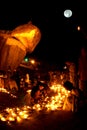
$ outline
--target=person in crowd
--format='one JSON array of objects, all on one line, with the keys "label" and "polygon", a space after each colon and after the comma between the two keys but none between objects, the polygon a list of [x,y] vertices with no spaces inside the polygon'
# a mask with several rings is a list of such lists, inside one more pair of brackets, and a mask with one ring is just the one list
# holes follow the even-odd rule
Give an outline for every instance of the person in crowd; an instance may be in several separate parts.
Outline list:
[{"label": "person in crowd", "polygon": [[65,104],[64,105],[66,104],[68,107],[68,102],[70,104],[71,102],[71,107],[72,111],[73,111],[77,112],[79,108],[80,104],[80,101],[84,101],[85,97],[84,96],[83,91],[80,90],[78,86],[77,88],[73,86],[73,84],[69,81],[65,81],[63,85],[64,86],[66,90],[70,91],[70,95],[69,96],[66,100]]},{"label": "person in crowd", "polygon": [[32,84],[32,88],[36,86],[37,86],[38,82],[38,79],[36,78],[34,78]]},{"label": "person in crowd", "polygon": [[36,103],[44,98],[45,98],[46,95],[47,85],[43,83],[39,82],[38,83],[38,84],[32,88],[31,92],[31,96],[34,102],[35,103]]},{"label": "person in crowd", "polygon": [[28,73],[26,73],[25,78],[25,88],[31,87],[31,82],[30,77]]},{"label": "person in crowd", "polygon": [[8,87],[11,93],[16,94],[18,91],[18,86],[16,82],[13,78],[12,76],[8,81]]}]

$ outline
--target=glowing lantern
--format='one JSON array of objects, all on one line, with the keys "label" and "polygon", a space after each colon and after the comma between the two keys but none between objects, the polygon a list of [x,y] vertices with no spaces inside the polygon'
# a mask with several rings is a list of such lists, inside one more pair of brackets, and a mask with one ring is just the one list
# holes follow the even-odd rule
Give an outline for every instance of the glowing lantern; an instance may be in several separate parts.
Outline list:
[{"label": "glowing lantern", "polygon": [[5,31],[1,30],[0,33],[0,70],[8,71],[6,70],[11,69],[11,71],[15,70],[20,64],[26,55],[27,52],[30,53],[34,50],[36,46],[39,42],[41,38],[41,33],[38,27],[37,27],[30,22],[27,24],[21,25],[16,28],[12,31]]},{"label": "glowing lantern", "polygon": [[81,30],[80,26],[78,26],[77,29],[79,32]]}]

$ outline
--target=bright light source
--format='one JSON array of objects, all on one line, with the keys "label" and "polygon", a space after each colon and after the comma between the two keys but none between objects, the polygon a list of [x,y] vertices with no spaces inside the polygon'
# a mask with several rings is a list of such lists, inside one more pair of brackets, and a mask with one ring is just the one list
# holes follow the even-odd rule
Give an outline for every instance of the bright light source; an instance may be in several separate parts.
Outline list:
[{"label": "bright light source", "polygon": [[64,66],[64,69],[67,69],[67,66]]},{"label": "bright light source", "polygon": [[27,58],[26,56],[24,59],[25,62],[28,62],[29,60],[28,56]]},{"label": "bright light source", "polygon": [[72,11],[69,9],[68,9],[64,11],[64,15],[67,19],[68,18],[72,16]]},{"label": "bright light source", "polygon": [[35,64],[35,60],[32,59],[30,62],[33,64]]},{"label": "bright light source", "polygon": [[81,28],[80,27],[79,25],[77,28],[77,29],[79,32]]}]

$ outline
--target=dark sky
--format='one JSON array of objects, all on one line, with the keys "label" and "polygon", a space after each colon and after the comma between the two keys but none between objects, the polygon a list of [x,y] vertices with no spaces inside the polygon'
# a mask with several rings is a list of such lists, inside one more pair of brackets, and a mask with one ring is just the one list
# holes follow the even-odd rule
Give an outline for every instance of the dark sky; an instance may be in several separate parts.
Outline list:
[{"label": "dark sky", "polygon": [[[27,1],[19,2],[19,3],[11,1],[11,2],[6,1],[0,4],[0,29],[9,30],[11,30],[18,26],[22,24],[25,24],[31,20],[33,24],[35,24],[41,30],[42,36],[40,42],[37,46],[32,54],[30,54],[31,56],[33,55],[40,59],[48,61],[55,63],[58,63],[67,60],[76,61],[78,58],[81,47],[85,44],[87,44],[86,38],[87,26],[87,9],[85,1],[77,0],[59,0],[57,1],[46,2],[40,1],[42,2],[29,1],[25,2]],[[63,14],[63,13],[65,9],[71,9],[73,14],[72,17],[68,18],[65,18]],[[81,26],[82,31],[77,31],[77,27],[78,25]]]}]

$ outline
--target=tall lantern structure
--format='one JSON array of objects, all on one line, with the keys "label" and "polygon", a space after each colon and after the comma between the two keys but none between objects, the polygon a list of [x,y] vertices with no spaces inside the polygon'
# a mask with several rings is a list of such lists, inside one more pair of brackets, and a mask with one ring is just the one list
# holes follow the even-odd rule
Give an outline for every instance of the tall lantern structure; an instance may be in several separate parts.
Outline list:
[{"label": "tall lantern structure", "polygon": [[32,53],[39,42],[41,38],[41,34],[40,29],[36,26],[31,23],[33,22],[29,22],[29,23],[22,25],[19,26],[14,29],[15,30],[10,31],[4,30],[0,30],[0,70],[4,71],[8,71],[10,69],[12,71],[14,71],[20,64],[26,55],[28,53]]}]

